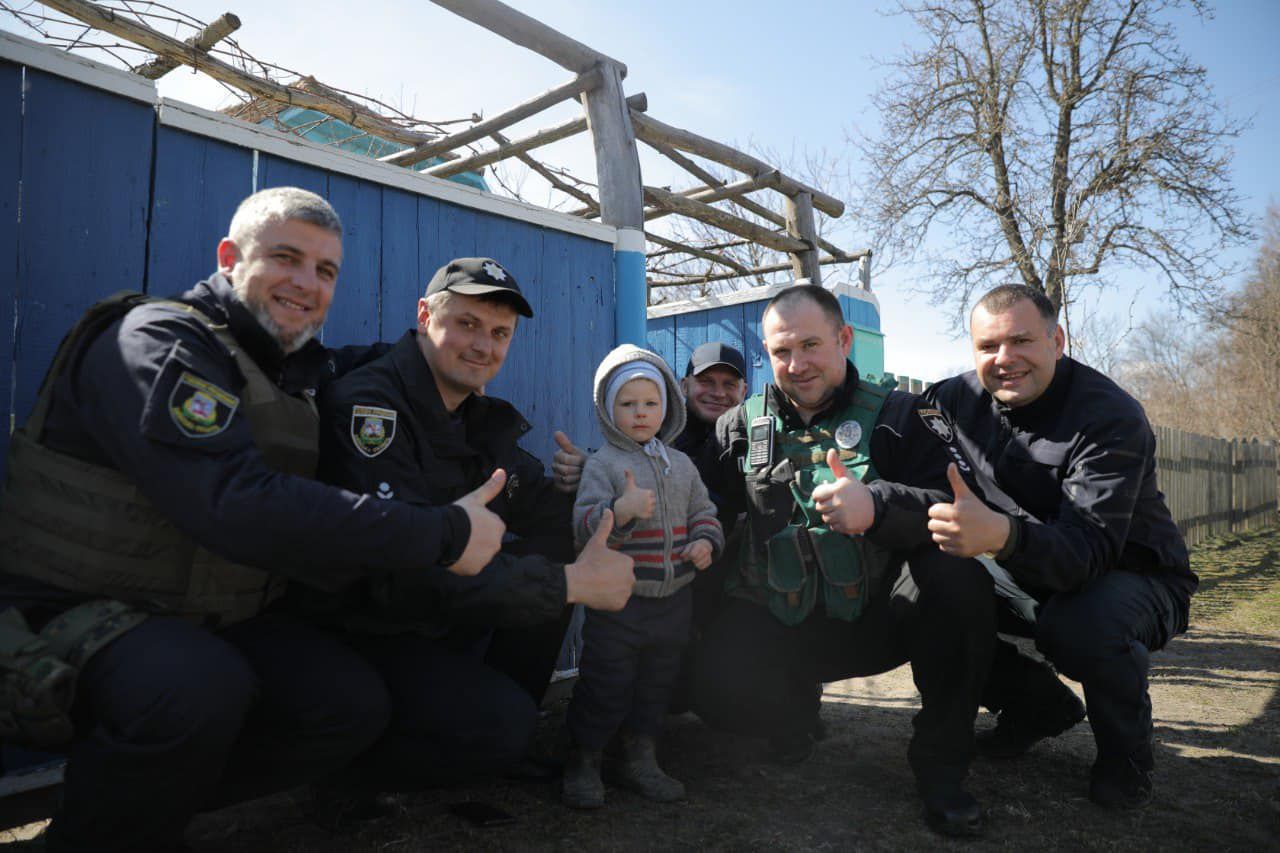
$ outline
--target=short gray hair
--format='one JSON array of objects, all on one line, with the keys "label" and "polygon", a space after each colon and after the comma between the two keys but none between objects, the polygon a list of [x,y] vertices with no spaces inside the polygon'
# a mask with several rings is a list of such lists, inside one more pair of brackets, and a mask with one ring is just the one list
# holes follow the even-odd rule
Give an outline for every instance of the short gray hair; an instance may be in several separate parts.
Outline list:
[{"label": "short gray hair", "polygon": [[229,236],[232,241],[240,245],[251,243],[263,229],[269,226],[293,220],[305,222],[332,232],[341,238],[343,230],[340,218],[331,205],[319,195],[297,187],[276,187],[258,191],[242,201],[234,214],[229,227]]}]

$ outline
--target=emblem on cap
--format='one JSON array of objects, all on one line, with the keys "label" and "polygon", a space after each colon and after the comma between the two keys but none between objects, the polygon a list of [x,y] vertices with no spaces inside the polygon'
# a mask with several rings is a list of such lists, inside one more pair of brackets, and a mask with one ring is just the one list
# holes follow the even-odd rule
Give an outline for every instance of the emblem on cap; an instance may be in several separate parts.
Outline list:
[{"label": "emblem on cap", "polygon": [[834,435],[837,446],[845,450],[851,450],[856,448],[862,437],[862,426],[856,421],[851,420],[841,423],[837,428]]},{"label": "emblem on cap", "polygon": [[390,446],[396,433],[397,412],[392,409],[361,405],[353,405],[350,432],[355,447],[363,455],[369,458],[376,457]]},{"label": "emblem on cap", "polygon": [[492,262],[487,262],[482,265],[483,271],[491,278],[497,281],[505,281],[508,276],[504,269]]},{"label": "emblem on cap", "polygon": [[941,439],[945,442],[951,442],[954,436],[952,428],[941,411],[933,408],[922,408],[917,411],[925,425]]}]

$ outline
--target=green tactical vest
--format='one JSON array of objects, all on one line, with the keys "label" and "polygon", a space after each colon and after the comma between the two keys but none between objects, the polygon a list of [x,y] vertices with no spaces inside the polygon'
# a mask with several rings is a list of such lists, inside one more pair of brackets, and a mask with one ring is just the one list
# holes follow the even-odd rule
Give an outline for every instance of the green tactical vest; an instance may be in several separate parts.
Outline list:
[{"label": "green tactical vest", "polygon": [[[739,575],[729,582],[730,593],[766,606],[786,626],[803,622],[821,601],[829,617],[853,622],[861,613],[868,594],[869,579],[881,576],[888,562],[888,553],[859,536],[848,536],[828,530],[814,507],[812,493],[818,485],[835,481],[826,461],[828,450],[834,447],[850,473],[868,483],[877,478],[869,453],[870,437],[889,389],[860,381],[849,405],[799,429],[784,431],[780,417],[773,413],[773,464],[754,471],[743,458],[749,524],[742,538],[738,558]],[[744,411],[747,425],[765,413],[765,395],[756,395],[746,401]]]},{"label": "green tactical vest", "polygon": [[[89,339],[134,306],[153,300],[139,294],[119,293],[93,306],[62,342],[42,386],[30,420],[13,434],[0,523],[0,571],[41,581],[66,590],[129,603],[144,611],[174,614],[221,626],[254,616],[284,591],[284,580],[256,568],[239,565],[205,550],[180,531],[141,494],[130,477],[46,448],[40,442],[56,379]],[[286,473],[313,478],[318,456],[319,419],[313,399],[291,397],[278,388],[243,350],[227,330],[191,306],[169,302],[204,323],[235,360],[246,381],[240,401],[255,442],[270,468]]]}]

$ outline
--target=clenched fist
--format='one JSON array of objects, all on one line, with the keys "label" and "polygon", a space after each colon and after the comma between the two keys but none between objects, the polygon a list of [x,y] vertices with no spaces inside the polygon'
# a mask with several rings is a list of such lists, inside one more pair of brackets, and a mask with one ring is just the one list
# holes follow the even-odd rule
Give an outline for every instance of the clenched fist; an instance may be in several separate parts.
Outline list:
[{"label": "clenched fist", "polygon": [[634,520],[650,518],[654,512],[656,504],[656,499],[654,490],[639,488],[631,471],[625,470],[625,485],[622,495],[614,501],[613,508],[616,514],[616,523],[620,526],[626,526]]},{"label": "clenched fist", "polygon": [[453,503],[463,508],[470,523],[470,535],[466,546],[461,555],[448,569],[455,574],[467,576],[476,575],[490,562],[500,549],[506,529],[505,524],[500,517],[488,509],[486,505],[501,493],[506,481],[505,471],[497,469],[489,480],[476,489]]},{"label": "clenched fist", "polygon": [[607,547],[607,541],[615,523],[611,510],[605,510],[598,526],[575,562],[565,567],[568,603],[581,603],[593,609],[611,611],[621,610],[629,599],[635,580],[633,559]]}]

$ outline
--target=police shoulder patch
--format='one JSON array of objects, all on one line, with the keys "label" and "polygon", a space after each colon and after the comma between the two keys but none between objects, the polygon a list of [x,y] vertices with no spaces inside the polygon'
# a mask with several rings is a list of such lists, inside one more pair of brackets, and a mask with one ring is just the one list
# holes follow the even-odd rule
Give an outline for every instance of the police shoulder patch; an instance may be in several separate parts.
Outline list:
[{"label": "police shoulder patch", "polygon": [[216,436],[226,429],[237,409],[240,401],[237,396],[189,371],[183,371],[170,393],[167,407],[172,421],[181,433],[189,438],[202,439]]},{"label": "police shoulder patch", "polygon": [[941,439],[945,442],[951,442],[954,436],[952,428],[945,416],[938,408],[919,408],[918,413],[925,425]]},{"label": "police shoulder patch", "polygon": [[376,457],[390,446],[396,434],[397,411],[393,409],[357,404],[352,407],[350,434],[354,445],[359,452],[369,458]]}]

